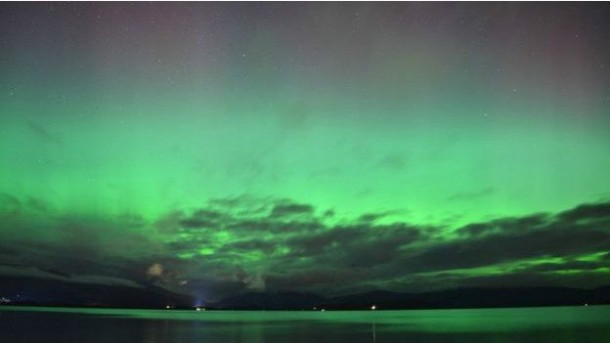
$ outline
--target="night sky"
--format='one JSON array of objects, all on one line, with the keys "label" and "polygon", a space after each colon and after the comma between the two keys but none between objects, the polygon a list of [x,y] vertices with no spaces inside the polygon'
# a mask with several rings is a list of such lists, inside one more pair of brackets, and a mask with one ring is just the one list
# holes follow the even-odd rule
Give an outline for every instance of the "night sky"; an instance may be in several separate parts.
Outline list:
[{"label": "night sky", "polygon": [[208,300],[249,291],[303,291],[331,295],[379,289],[416,292],[459,287],[567,286],[584,288],[610,284],[610,13],[608,4],[536,3],[2,3],[0,11],[0,277],[26,276],[81,283],[117,284],[139,287],[150,283]]}]

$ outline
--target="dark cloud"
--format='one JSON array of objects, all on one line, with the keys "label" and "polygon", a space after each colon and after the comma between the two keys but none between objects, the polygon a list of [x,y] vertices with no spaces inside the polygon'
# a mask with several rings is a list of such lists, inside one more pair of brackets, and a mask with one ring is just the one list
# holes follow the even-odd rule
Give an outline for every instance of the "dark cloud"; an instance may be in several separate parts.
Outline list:
[{"label": "dark cloud", "polygon": [[320,263],[328,264],[340,268],[371,268],[390,261],[401,255],[400,249],[422,238],[425,234],[418,228],[401,223],[390,225],[367,225],[337,226],[311,234],[296,236],[285,242],[291,249],[293,256],[306,256],[315,260]]},{"label": "dark cloud", "polygon": [[247,219],[242,221],[236,220],[233,221],[225,227],[228,231],[246,233],[246,232],[257,233],[265,233],[265,232],[278,234],[285,233],[307,232],[321,229],[323,224],[317,221],[304,221],[292,220],[290,221],[280,220],[261,219]]},{"label": "dark cloud", "polygon": [[142,287],[142,285],[131,280],[116,277],[101,275],[70,275],[60,272],[51,270],[47,270],[31,266],[14,266],[0,265],[0,279],[2,276],[39,278],[64,281],[65,282],[85,283],[111,285],[118,285],[138,288]]},{"label": "dark cloud", "polygon": [[293,204],[279,204],[274,206],[270,216],[275,217],[281,217],[299,215],[309,215],[313,213],[313,208],[311,205],[301,204],[291,203]]},{"label": "dark cloud", "polygon": [[359,216],[357,220],[360,222],[371,223],[372,223],[387,216],[392,214],[392,212],[384,212],[380,213],[366,213]]},{"label": "dark cloud", "polygon": [[291,248],[291,255],[295,256],[316,257],[323,252],[329,249],[335,249],[337,252],[344,248],[350,242],[354,242],[361,241],[367,233],[360,228],[351,228],[339,227],[334,229],[328,229],[313,233],[300,235],[288,238],[284,243]]},{"label": "dark cloud", "polygon": [[261,251],[266,254],[270,254],[277,248],[277,244],[272,241],[256,239],[240,241],[225,245],[220,249],[219,253],[227,252],[229,253],[237,251]]},{"label": "dark cloud", "polygon": [[173,241],[166,243],[168,250],[175,253],[195,251],[203,246],[208,246],[212,244],[212,240],[211,237],[201,236],[203,237],[197,237],[186,240]]},{"label": "dark cloud", "polygon": [[568,256],[593,252],[605,251],[610,249],[610,212],[605,212],[608,204],[597,204],[593,205],[583,205],[571,210],[566,211],[553,216],[541,214],[528,216],[520,218],[507,218],[495,220],[485,223],[469,224],[457,231],[469,234],[467,238],[457,239],[432,246],[413,257],[418,262],[411,265],[418,270],[432,270],[477,267],[515,260],[549,256]]},{"label": "dark cloud", "polygon": [[190,218],[182,220],[181,219],[180,223],[183,227],[190,228],[195,228],[214,227],[216,223],[213,221],[201,218]]},{"label": "dark cloud", "polygon": [[324,211],[323,216],[323,217],[328,218],[333,217],[335,215],[335,211],[331,209]]},{"label": "dark cloud", "polygon": [[[236,233],[291,233],[303,231],[314,231],[321,227],[321,219],[314,216],[314,206],[280,200],[276,203],[270,202],[266,204],[257,204],[255,209],[249,209],[247,205],[241,202],[228,202],[229,206],[215,207],[214,210],[206,208],[197,209],[192,214],[187,216],[180,212],[173,213],[165,219],[166,224],[174,225],[178,222],[180,227],[188,229],[202,229],[223,230]],[[214,203],[218,203],[218,199]]]},{"label": "dark cloud", "polygon": [[158,252],[155,242],[151,240],[141,222],[134,226],[134,220],[141,221],[139,216],[121,216],[111,219],[107,218],[59,215],[49,210],[50,206],[38,199],[32,204],[32,198],[25,197],[25,201],[18,201],[26,205],[22,206],[18,216],[3,219],[3,238],[0,242],[0,251],[14,251],[10,254],[0,254],[0,264],[19,269],[18,275],[51,276],[81,280],[80,276],[87,276],[84,280],[101,280],[105,278],[129,279],[137,282],[133,267],[137,263]]},{"label": "dark cloud", "polygon": [[468,224],[458,229],[459,233],[469,238],[489,234],[493,234],[513,232],[522,232],[525,230],[530,230],[538,228],[548,224],[549,216],[545,214],[536,214],[518,218],[502,218],[484,222]]},{"label": "dark cloud", "polygon": [[[448,271],[490,266],[507,263],[555,257],[566,257],[567,261],[557,264],[540,265],[521,272],[522,280],[511,284],[526,284],[529,279],[534,284],[542,284],[546,281],[560,282],[561,278],[556,275],[535,275],[539,273],[559,272],[567,270],[581,272],[593,271],[603,266],[602,261],[573,261],[572,256],[594,253],[610,249],[609,218],[604,217],[604,204],[586,205],[554,215],[538,214],[514,218],[502,218],[486,222],[466,225],[457,231],[464,238],[442,239],[433,235],[439,228],[428,228],[400,223],[392,225],[374,225],[375,216],[364,216],[368,221],[359,220],[359,225],[330,227],[310,234],[295,236],[285,242],[291,249],[291,256],[295,258],[308,258],[311,265],[331,267],[337,270],[363,270],[368,282],[378,280],[382,285],[403,277],[415,278],[419,275],[437,271]],[[501,279],[509,279],[495,275],[486,277],[484,283],[501,285]],[[277,280],[280,276],[274,276],[274,282],[269,284],[282,284]],[[463,274],[456,274],[456,278],[467,279]],[[479,279],[469,278],[473,282]],[[419,281],[420,286],[425,282]]]},{"label": "dark cloud", "polygon": [[607,262],[603,261],[592,261],[574,260],[569,261],[560,262],[552,263],[540,263],[532,265],[526,265],[517,269],[521,272],[530,272],[528,273],[567,271],[572,271],[576,270],[581,271],[586,271],[595,270],[601,268],[607,267]]},{"label": "dark cloud", "polygon": [[231,217],[230,215],[219,211],[207,209],[199,209],[193,213],[190,217],[180,220],[181,225],[188,228],[218,227],[222,222]]},{"label": "dark cloud", "polygon": [[571,223],[575,223],[580,221],[601,220],[610,220],[610,203],[599,203],[597,204],[586,204],[578,206],[575,208],[561,213],[557,216],[562,222]]},{"label": "dark cloud", "polygon": [[[610,203],[584,204],[557,214],[542,213],[467,224],[451,232],[440,226],[412,225],[401,221],[389,222],[394,212],[365,213],[352,219],[332,216],[310,205],[282,199],[257,199],[244,197],[213,200],[193,211],[174,211],[151,223],[137,214],[125,214],[110,218],[59,216],[43,202],[3,194],[0,200],[5,231],[0,246],[0,263],[5,273],[32,274],[41,277],[81,280],[127,280],[136,284],[153,282],[168,289],[220,297],[255,289],[312,291],[330,293],[383,288],[398,290],[425,290],[440,287],[482,285],[550,285],[580,281],[596,286],[605,279],[600,273],[610,258]],[[152,279],[146,273],[154,265],[162,266],[163,273]],[[468,271],[480,266],[499,272],[477,275]]]},{"label": "dark cloud", "polygon": [[219,211],[212,210],[206,209],[199,209],[201,210],[197,210],[194,214],[195,217],[204,218],[205,218],[211,221],[218,221],[226,217],[227,216],[226,214]]}]

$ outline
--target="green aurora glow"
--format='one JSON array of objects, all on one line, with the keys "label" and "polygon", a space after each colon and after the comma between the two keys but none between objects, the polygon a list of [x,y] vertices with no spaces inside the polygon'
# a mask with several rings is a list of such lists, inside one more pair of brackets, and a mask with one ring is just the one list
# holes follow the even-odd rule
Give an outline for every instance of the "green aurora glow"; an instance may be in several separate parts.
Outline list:
[{"label": "green aurora glow", "polygon": [[610,247],[610,126],[608,85],[607,12],[594,5],[474,4],[38,4],[6,4],[1,6],[0,163],[1,274],[59,277],[48,270],[58,270],[76,280],[93,276],[136,283],[153,281],[172,289],[209,295],[263,288],[309,290],[330,293],[380,288],[416,290],[464,285],[564,284],[588,287],[610,282],[607,251]]}]

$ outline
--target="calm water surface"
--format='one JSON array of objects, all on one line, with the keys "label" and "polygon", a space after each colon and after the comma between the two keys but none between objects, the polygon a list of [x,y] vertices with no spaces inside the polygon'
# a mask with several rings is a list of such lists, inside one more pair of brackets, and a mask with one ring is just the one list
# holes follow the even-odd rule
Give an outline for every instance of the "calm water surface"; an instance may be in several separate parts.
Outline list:
[{"label": "calm water surface", "polygon": [[293,311],[279,312],[143,310],[31,308],[2,306],[0,310],[0,342],[141,342],[145,343],[178,342],[182,343],[197,342],[312,342],[316,343],[335,342],[512,342],[610,342],[610,306],[568,307],[512,309],[445,310],[334,312]]}]

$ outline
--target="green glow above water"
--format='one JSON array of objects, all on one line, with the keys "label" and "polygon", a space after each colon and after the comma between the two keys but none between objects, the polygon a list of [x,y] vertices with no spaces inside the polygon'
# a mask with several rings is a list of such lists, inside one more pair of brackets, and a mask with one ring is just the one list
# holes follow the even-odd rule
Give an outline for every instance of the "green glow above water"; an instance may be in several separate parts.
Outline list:
[{"label": "green glow above water", "polygon": [[[292,101],[272,98],[260,101],[266,105],[244,104],[237,109],[200,105],[201,97],[185,111],[172,111],[163,102],[174,102],[172,94],[150,94],[151,101],[142,103],[138,111],[146,115],[134,115],[134,109],[114,102],[104,111],[87,112],[87,105],[71,108],[39,118],[22,103],[33,101],[52,113],[57,104],[30,94],[31,90],[23,89],[21,98],[4,104],[2,164],[1,189],[19,198],[38,197],[59,213],[80,213],[115,216],[126,213],[136,213],[149,220],[154,220],[170,211],[197,208],[210,199],[249,194],[263,197],[288,198],[350,215],[391,210],[402,211],[401,218],[419,223],[440,223],[456,216],[464,223],[491,217],[520,215],[538,212],[563,210],[582,202],[599,200],[610,187],[604,171],[609,169],[607,122],[596,116],[583,119],[581,111],[575,113],[570,108],[552,113],[542,113],[539,105],[523,105],[525,109],[496,111],[492,120],[469,107],[432,112],[423,104],[424,112],[400,110],[404,101],[383,105],[402,113],[375,123],[379,110],[374,105],[341,107],[341,103],[360,100],[339,98],[333,109],[313,108],[299,118],[282,119]],[[298,129],[286,128],[283,120],[305,121]],[[58,143],[40,135],[36,127],[58,136]],[[243,113],[241,108],[263,107],[260,111]],[[90,107],[100,106],[100,100],[93,98]],[[550,127],[549,121],[559,121],[562,126]],[[517,97],[514,101],[520,104],[528,101]],[[356,114],[361,121],[348,119]],[[315,95],[301,95],[306,99]]]},{"label": "green glow above water", "polygon": [[[60,5],[51,10],[46,3],[29,6],[5,6],[3,27],[0,102],[0,232],[12,248],[24,251],[27,270],[64,269],[66,273],[103,275],[141,281],[149,277],[172,289],[188,280],[199,293],[231,282],[231,290],[258,289],[276,280],[278,287],[332,291],[342,277],[367,287],[423,288],[431,285],[420,278],[452,271],[474,277],[507,275],[527,264],[544,264],[549,257],[581,277],[556,282],[587,286],[610,282],[607,269],[566,266],[573,261],[600,264],[607,260],[609,213],[594,216],[601,224],[595,227],[556,218],[556,227],[543,227],[545,233],[577,241],[574,249],[541,244],[522,253],[510,252],[520,239],[507,235],[502,257],[451,265],[445,261],[462,255],[443,251],[468,239],[485,248],[484,238],[459,236],[462,228],[503,218],[519,219],[542,212],[552,217],[586,204],[603,203],[610,197],[610,126],[604,24],[585,7],[535,7],[539,20],[505,14],[528,6],[507,4],[481,7],[429,5],[423,7],[362,5],[291,5],[217,6],[213,4],[169,5]],[[67,265],[61,251],[77,255],[84,251],[94,260],[88,267]],[[291,217],[272,214],[282,203],[311,206],[295,210]],[[395,224],[413,226],[420,236],[406,239],[406,229],[395,229]],[[11,257],[1,257],[5,274],[16,273]],[[146,268],[157,262],[165,267],[159,275],[146,275]],[[110,255],[122,260],[114,271],[102,261]],[[594,232],[578,241],[577,228]],[[405,260],[412,260],[399,276],[396,272]],[[374,254],[369,263],[353,256]],[[219,216],[197,215],[203,208]],[[206,221],[200,225],[184,225],[188,220]],[[522,36],[514,27],[524,27],[529,34]],[[359,220],[366,215],[376,215],[376,220]],[[560,28],[570,24],[570,36]],[[522,232],[538,229],[524,225]]]}]

